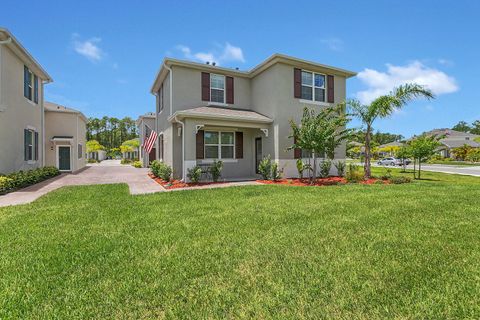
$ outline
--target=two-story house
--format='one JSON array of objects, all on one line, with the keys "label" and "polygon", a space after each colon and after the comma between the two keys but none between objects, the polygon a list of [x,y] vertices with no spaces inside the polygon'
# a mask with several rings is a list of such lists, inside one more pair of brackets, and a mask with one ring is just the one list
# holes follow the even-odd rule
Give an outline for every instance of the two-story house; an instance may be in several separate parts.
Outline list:
[{"label": "two-story house", "polygon": [[0,28],[0,173],[8,173],[16,171],[33,169],[45,166],[57,166],[61,171],[72,172],[80,169],[85,166],[86,117],[79,111],[56,104],[44,102],[44,84],[52,82],[51,78],[46,72],[7,29]]},{"label": "two-story house", "polygon": [[[275,54],[251,70],[243,71],[221,67],[211,64],[203,64],[169,58],[165,59],[150,91],[156,96],[156,129],[159,136],[155,157],[174,167],[174,177],[186,179],[187,169],[197,165],[210,164],[215,158],[224,161],[223,177],[229,179],[245,179],[257,177],[257,167],[262,158],[268,155],[277,162],[286,177],[297,176],[295,161],[303,156],[301,150],[287,150],[292,144],[289,120],[300,122],[304,106],[319,109],[342,102],[346,96],[346,80],[357,73],[279,54]],[[345,144],[336,150],[335,159],[345,159]]]},{"label": "two-story house", "polygon": [[7,173],[15,171],[37,168],[44,165],[45,159],[43,147],[45,138],[44,133],[44,93],[43,86],[53,80],[8,30],[0,28],[0,173]]}]

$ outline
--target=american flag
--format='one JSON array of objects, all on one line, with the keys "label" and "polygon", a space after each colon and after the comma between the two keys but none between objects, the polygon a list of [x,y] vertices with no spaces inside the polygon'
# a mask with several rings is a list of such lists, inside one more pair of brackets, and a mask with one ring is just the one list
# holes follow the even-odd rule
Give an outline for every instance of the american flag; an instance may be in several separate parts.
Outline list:
[{"label": "american flag", "polygon": [[144,149],[147,154],[149,154],[151,151],[153,147],[158,136],[156,132],[153,130],[152,129],[150,135],[146,137],[145,141],[143,144]]}]

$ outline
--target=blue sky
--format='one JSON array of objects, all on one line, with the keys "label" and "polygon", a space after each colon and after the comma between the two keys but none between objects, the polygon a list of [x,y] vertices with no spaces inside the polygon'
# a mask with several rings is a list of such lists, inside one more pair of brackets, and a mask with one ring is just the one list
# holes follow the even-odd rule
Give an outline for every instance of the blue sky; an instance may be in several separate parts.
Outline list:
[{"label": "blue sky", "polygon": [[366,101],[400,83],[414,79],[430,87],[437,95],[437,100],[412,103],[388,119],[377,122],[376,129],[408,135],[439,127],[450,127],[461,120],[470,122],[480,118],[478,78],[480,74],[480,43],[478,33],[480,29],[480,1],[296,1],[292,2],[264,1],[23,1],[1,0],[0,25],[9,29],[52,76],[55,82],[46,86],[46,99],[82,110],[88,116],[136,116],[154,109],[154,99],[149,90],[163,58],[167,56],[202,60],[214,58],[223,66],[249,69],[276,52],[283,53],[359,72],[359,76],[347,81],[347,97]]}]

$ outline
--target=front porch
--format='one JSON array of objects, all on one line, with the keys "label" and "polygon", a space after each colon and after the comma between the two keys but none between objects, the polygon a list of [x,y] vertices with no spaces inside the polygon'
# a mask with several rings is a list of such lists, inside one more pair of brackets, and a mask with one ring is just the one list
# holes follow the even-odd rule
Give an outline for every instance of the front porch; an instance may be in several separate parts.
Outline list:
[{"label": "front porch", "polygon": [[[207,181],[212,179],[206,172],[216,159],[223,162],[221,181],[237,181],[254,180],[258,178],[257,170],[259,161],[265,156],[273,153],[273,140],[271,129],[272,120],[252,111],[240,110],[224,110],[220,108],[203,107],[207,112],[199,113],[185,112],[175,115],[171,120],[177,128],[179,141],[182,146],[182,152],[178,152],[179,159],[172,159],[179,164],[181,174],[176,177],[188,181],[188,170],[196,166],[200,166],[203,172],[202,177]],[[211,113],[212,109],[220,109],[219,113]]]}]

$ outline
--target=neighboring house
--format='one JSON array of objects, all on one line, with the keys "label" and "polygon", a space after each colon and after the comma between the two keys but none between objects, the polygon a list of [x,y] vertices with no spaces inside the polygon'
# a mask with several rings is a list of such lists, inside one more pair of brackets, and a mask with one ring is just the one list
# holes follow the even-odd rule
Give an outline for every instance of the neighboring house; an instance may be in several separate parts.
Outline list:
[{"label": "neighboring house", "polygon": [[479,135],[458,131],[446,128],[441,129],[435,129],[425,133],[427,135],[434,135],[442,137],[440,141],[442,146],[438,148],[438,153],[443,157],[449,158],[453,158],[454,156],[452,152],[453,149],[461,147],[465,145],[475,148],[480,148],[480,144],[474,140],[480,137]]},{"label": "neighboring house", "polygon": [[[146,140],[150,135],[153,129],[155,130],[155,112],[149,112],[144,115],[140,116],[136,121],[136,125],[138,129],[140,142],[140,157],[139,159],[142,163],[144,167],[148,167],[150,164],[150,162],[156,159],[156,150],[155,145],[147,156],[145,153],[143,146]],[[162,158],[162,155],[159,156]]]},{"label": "neighboring house", "polygon": [[74,172],[83,168],[86,164],[86,128],[87,118],[79,111],[49,102],[45,102],[45,165],[50,166],[56,166],[60,171],[69,172]]},{"label": "neighboring house", "polygon": [[104,150],[96,150],[98,151],[88,152],[87,155],[87,160],[90,159],[94,159],[98,161],[102,161],[106,159],[107,152]]},{"label": "neighboring house", "polygon": [[[140,139],[138,138],[137,138],[130,140],[126,141],[121,145],[125,146],[129,146],[131,150],[122,152],[122,158],[125,159],[134,160],[138,160],[139,158],[140,143]],[[135,143],[134,145],[130,144],[131,141],[134,141]]]},{"label": "neighboring house", "polygon": [[0,28],[0,161],[0,173],[8,173],[20,170],[32,169],[44,166],[45,162],[44,147],[45,142],[44,129],[44,84],[52,82],[51,78],[41,66],[8,30]]},{"label": "neighboring house", "polygon": [[[289,119],[299,123],[305,106],[318,110],[342,102],[346,96],[346,80],[357,73],[279,54],[275,54],[251,70],[245,71],[174,59],[165,59],[150,91],[156,96],[156,129],[159,135],[156,153],[156,158],[162,160],[173,167],[175,177],[186,179],[187,170],[197,165],[208,166],[217,158],[224,162],[222,177],[229,179],[256,178],[258,165],[262,158],[268,155],[277,162],[286,177],[297,176],[295,161],[303,156],[301,150],[287,150],[293,143],[293,139],[287,138],[291,133]],[[335,159],[345,159],[345,143],[335,151]]]}]

